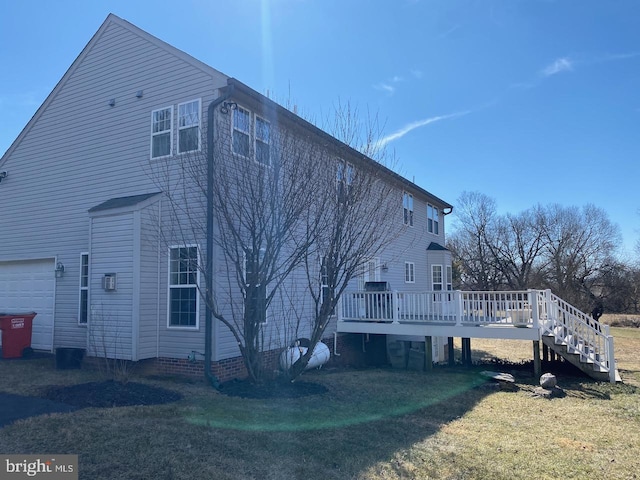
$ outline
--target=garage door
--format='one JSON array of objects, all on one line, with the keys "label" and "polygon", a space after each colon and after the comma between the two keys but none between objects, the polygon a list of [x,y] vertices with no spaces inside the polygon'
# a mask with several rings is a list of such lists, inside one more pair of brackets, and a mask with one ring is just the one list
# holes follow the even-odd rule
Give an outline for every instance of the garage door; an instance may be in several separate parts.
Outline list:
[{"label": "garage door", "polygon": [[32,345],[33,349],[52,350],[53,338],[54,284],[54,260],[35,260],[34,261],[0,262],[0,313],[9,312],[15,312],[19,313],[33,311],[38,312],[33,324]]}]

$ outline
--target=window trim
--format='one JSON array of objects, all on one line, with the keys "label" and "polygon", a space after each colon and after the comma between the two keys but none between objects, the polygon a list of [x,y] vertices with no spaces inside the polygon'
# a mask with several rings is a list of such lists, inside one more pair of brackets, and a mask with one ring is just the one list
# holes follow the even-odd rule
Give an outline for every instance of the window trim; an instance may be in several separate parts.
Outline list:
[{"label": "window trim", "polygon": [[[253,134],[253,112],[247,108],[240,105],[238,105],[232,110],[231,123],[231,153],[239,157],[249,159],[253,157],[253,153],[251,150]],[[234,135],[236,130],[242,134],[248,135],[248,145],[249,151],[247,156],[239,152],[236,152],[234,146]],[[236,128],[235,123],[235,117],[240,109],[241,110],[247,113],[249,117],[249,121],[248,130],[246,131]]]},{"label": "window trim", "polygon": [[[428,203],[427,206],[427,229],[428,233],[435,235],[440,235],[440,212],[438,208],[432,204]],[[432,212],[432,215],[429,214]]]},{"label": "window trim", "polygon": [[[246,282],[247,278],[247,252],[243,251],[242,265],[244,281]],[[262,322],[258,325],[264,326],[269,324],[269,319],[271,311],[270,305],[265,311],[265,318],[264,322]],[[262,247],[261,246],[259,255],[261,256],[266,254],[266,248]],[[243,299],[243,316],[244,314],[244,297]],[[243,293],[246,295],[246,288]],[[266,290],[265,292],[265,300],[266,298]]]},{"label": "window trim", "polygon": [[405,264],[405,283],[414,284],[415,282],[415,262],[410,262],[406,261]]},{"label": "window trim", "polygon": [[402,203],[403,209],[403,225],[413,227],[414,225],[414,199],[413,195],[406,191],[403,191]]},{"label": "window trim", "polygon": [[[88,325],[89,317],[89,288],[90,280],[89,269],[90,265],[89,258],[89,252],[80,252],[80,263],[79,286],[79,294],[78,313],[77,322],[79,326],[85,327]],[[86,305],[85,309],[86,311],[86,319],[83,323],[82,318],[82,302],[83,304],[82,293],[84,291],[86,291],[86,299],[85,297]],[[86,285],[83,285],[83,276],[84,260],[86,257],[86,266],[87,270],[86,281]]]},{"label": "window trim", "polygon": [[[253,158],[256,163],[262,166],[271,167],[273,163],[272,160],[272,144],[271,140],[272,136],[271,126],[271,122],[256,113],[253,114],[253,119],[250,119],[250,131],[253,125]],[[262,139],[258,140],[257,127],[257,123],[258,119],[268,125],[269,131],[269,137],[268,142],[264,142]],[[269,155],[268,159],[268,163],[264,163],[258,160],[257,155],[257,143],[259,142],[268,146]]]},{"label": "window trim", "polygon": [[[177,106],[177,117],[176,121],[177,127],[177,146],[178,154],[181,154],[193,152],[200,152],[202,147],[201,131],[202,119],[202,115],[201,98],[195,99],[180,103]],[[198,122],[197,123],[197,139],[198,145],[196,149],[192,150],[180,151],[180,131],[195,127],[191,125],[183,127],[180,126],[180,121],[181,117],[180,112],[180,107],[193,103],[197,103]]]},{"label": "window trim", "polygon": [[[173,105],[171,105],[152,110],[151,114],[150,137],[150,158],[153,160],[171,157],[173,154],[173,132],[174,116]],[[154,137],[165,134],[169,132],[169,140],[170,138],[169,146],[170,146],[168,155],[153,156]],[[170,126],[168,130],[164,130],[160,132],[154,132],[154,113],[164,110],[170,110]]]},{"label": "window trim", "polygon": [[327,270],[328,256],[323,256],[320,260],[319,278],[320,282],[320,305],[324,304],[325,298],[325,292],[329,289],[328,278],[328,268]]},{"label": "window trim", "polygon": [[[168,267],[167,274],[167,329],[175,330],[196,331],[200,329],[200,295],[199,291],[200,279],[200,264],[201,266],[200,249],[198,244],[177,244],[168,246],[168,256],[167,263]],[[183,325],[171,325],[171,292],[172,288],[194,288],[196,291],[196,312],[195,325],[191,326]],[[175,249],[186,248],[192,248],[196,247],[196,259],[198,267],[196,270],[196,284],[174,285],[171,282],[171,251]]]},{"label": "window trim", "polygon": [[[437,292],[442,292],[444,288],[444,279],[443,274],[444,276],[443,266],[439,264],[431,264],[431,283],[432,291]],[[436,269],[439,269],[440,274],[440,281],[438,282],[435,281],[435,273]],[[436,284],[440,285],[440,289],[435,288]]]},{"label": "window trim", "polygon": [[338,159],[336,163],[336,190],[337,198],[339,203],[345,203],[349,198],[355,175],[355,169],[352,163],[342,159]]}]

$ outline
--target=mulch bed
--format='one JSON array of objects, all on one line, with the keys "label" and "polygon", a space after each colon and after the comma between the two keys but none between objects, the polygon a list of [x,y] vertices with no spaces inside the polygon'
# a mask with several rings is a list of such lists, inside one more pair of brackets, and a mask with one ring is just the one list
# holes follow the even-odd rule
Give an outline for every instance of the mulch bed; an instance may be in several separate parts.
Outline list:
[{"label": "mulch bed", "polygon": [[248,380],[232,380],[221,385],[220,392],[228,396],[255,399],[289,399],[321,394],[325,393],[329,390],[323,385],[315,383],[302,381],[290,383],[292,382],[275,380],[259,384],[252,383]]},{"label": "mulch bed", "polygon": [[133,382],[124,383],[113,381],[105,381],[80,384],[69,386],[52,386],[45,389],[42,396],[53,401],[82,408],[91,407],[103,408],[108,407],[116,407],[140,405],[154,405],[174,402],[180,400],[183,396],[176,392],[161,388]]}]

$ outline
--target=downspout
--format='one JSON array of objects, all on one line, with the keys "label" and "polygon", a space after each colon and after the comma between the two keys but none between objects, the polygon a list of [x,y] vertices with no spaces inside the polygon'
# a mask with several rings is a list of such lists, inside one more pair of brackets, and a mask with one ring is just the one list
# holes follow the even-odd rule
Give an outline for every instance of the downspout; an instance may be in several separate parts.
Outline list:
[{"label": "downspout", "polygon": [[218,379],[211,371],[212,351],[212,314],[213,286],[213,233],[214,163],[214,118],[215,108],[230,97],[233,92],[233,85],[229,85],[226,92],[211,102],[208,107],[207,118],[207,214],[206,241],[206,272],[205,270],[206,284],[205,341],[204,366],[205,377],[211,384],[214,388],[219,389],[220,383]]}]

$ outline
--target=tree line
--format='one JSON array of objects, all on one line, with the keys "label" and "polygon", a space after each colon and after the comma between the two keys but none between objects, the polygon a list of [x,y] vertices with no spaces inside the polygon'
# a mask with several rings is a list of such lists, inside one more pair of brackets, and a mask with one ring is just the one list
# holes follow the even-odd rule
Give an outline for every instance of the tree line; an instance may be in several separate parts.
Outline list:
[{"label": "tree line", "polygon": [[550,289],[557,295],[585,312],[591,312],[598,308],[606,312],[625,313],[638,313],[640,298],[640,267],[620,258],[621,235],[618,226],[611,221],[604,210],[591,204],[579,207],[554,204],[534,206],[519,213],[498,214],[495,199],[478,192],[464,192],[458,200],[454,214],[454,232],[448,236],[447,247],[452,251],[455,288],[470,290],[503,290]]}]

